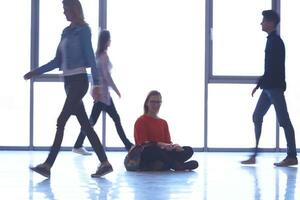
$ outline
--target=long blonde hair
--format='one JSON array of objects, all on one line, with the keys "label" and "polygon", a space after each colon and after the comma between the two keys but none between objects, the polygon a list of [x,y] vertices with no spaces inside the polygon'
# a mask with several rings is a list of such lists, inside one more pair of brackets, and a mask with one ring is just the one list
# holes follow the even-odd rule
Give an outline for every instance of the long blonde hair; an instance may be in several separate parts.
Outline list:
[{"label": "long blonde hair", "polygon": [[69,7],[71,11],[71,12],[76,18],[76,23],[81,24],[86,24],[86,23],[84,19],[84,15],[83,11],[82,6],[79,0],[63,0],[62,2],[64,6]]}]

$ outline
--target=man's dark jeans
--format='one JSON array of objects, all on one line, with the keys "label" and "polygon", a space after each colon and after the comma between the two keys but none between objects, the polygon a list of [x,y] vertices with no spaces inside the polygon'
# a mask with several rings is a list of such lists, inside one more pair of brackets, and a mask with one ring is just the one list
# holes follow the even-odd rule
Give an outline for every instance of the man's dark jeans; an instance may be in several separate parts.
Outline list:
[{"label": "man's dark jeans", "polygon": [[259,141],[261,134],[262,124],[264,115],[265,115],[272,104],[274,105],[275,110],[277,118],[279,124],[284,130],[287,143],[287,151],[288,157],[295,158],[297,153],[296,152],[295,138],[294,129],[290,120],[284,95],[284,90],[280,89],[264,89],[261,94],[257,103],[255,110],[253,114],[253,121],[255,126],[256,146],[255,150],[255,154],[257,154],[257,150]]}]

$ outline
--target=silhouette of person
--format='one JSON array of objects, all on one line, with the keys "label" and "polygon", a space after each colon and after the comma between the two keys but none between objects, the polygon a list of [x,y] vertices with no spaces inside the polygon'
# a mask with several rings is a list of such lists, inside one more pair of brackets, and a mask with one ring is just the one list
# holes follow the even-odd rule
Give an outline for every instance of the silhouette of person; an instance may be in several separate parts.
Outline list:
[{"label": "silhouette of person", "polygon": [[284,93],[286,89],[285,74],[285,47],[283,42],[279,35],[276,32],[276,28],[280,20],[279,16],[274,10],[266,10],[262,11],[263,19],[261,23],[262,30],[268,34],[265,52],[265,70],[263,76],[261,76],[252,92],[252,97],[259,87],[263,90],[262,91],[253,114],[253,119],[255,130],[256,146],[255,144],[254,154],[248,159],[241,162],[243,164],[255,164],[258,150],[258,146],[261,133],[263,118],[273,103],[279,124],[284,130],[287,143],[287,157],[280,162],[273,164],[276,166],[284,166],[297,165],[298,163],[296,149],[294,129],[289,117],[286,103]]}]

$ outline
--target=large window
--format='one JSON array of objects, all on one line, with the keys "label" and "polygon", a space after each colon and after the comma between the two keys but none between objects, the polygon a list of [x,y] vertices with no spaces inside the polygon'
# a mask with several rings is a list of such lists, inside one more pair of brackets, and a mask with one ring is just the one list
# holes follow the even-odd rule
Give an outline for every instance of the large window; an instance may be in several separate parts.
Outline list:
[{"label": "large window", "polygon": [[30,67],[30,17],[31,11],[30,4],[26,1],[19,0],[17,1],[10,1],[6,2],[2,10],[1,8],[0,16],[2,20],[2,26],[1,37],[0,37],[2,53],[1,60],[1,70],[2,72],[0,88],[1,92],[0,97],[0,109],[2,114],[0,115],[1,127],[0,138],[1,136],[0,146],[28,146],[29,142],[29,122],[30,124],[29,116],[29,82],[24,81],[23,76]]},{"label": "large window", "polygon": [[[212,58],[209,64],[211,74],[209,74],[209,82],[213,82],[214,76],[221,76],[218,80],[218,84],[208,84],[208,98],[207,103],[208,107],[207,118],[207,148],[250,148],[255,146],[255,141],[254,126],[252,120],[252,116],[260,91],[257,92],[254,97],[251,97],[251,92],[254,87],[255,81],[252,77],[262,75],[264,68],[264,51],[267,34],[261,30],[262,11],[268,9],[272,9],[272,0],[266,0],[242,1],[236,0],[214,0],[212,4],[212,30],[209,37],[212,41]],[[264,118],[263,133],[260,142],[259,147],[266,148],[275,148],[276,144],[276,117],[273,107]]]},{"label": "large window", "polygon": [[[252,116],[260,91],[251,98],[251,93],[257,77],[263,74],[264,66],[264,51],[267,34],[261,30],[262,11],[266,9],[281,10],[281,20],[279,31],[286,45],[286,73],[287,89],[285,93],[290,117],[295,129],[297,144],[300,140],[297,136],[300,125],[296,120],[300,109],[299,103],[300,93],[298,89],[297,47],[300,31],[295,25],[298,15],[297,9],[300,5],[299,1],[260,0],[245,1],[237,0],[120,0],[81,0],[85,18],[92,31],[92,43],[95,52],[98,40],[99,26],[110,30],[112,42],[108,52],[113,65],[112,76],[122,95],[120,99],[112,90],[112,96],[126,134],[130,140],[134,142],[133,132],[136,119],[143,114],[143,104],[146,96],[150,90],[158,90],[162,93],[163,101],[159,115],[168,121],[173,142],[185,145],[212,150],[216,148],[240,149],[253,147],[255,140]],[[52,144],[56,129],[56,121],[65,100],[65,92],[59,70],[51,71],[49,75],[38,77],[32,81],[24,81],[22,76],[34,65],[42,65],[54,58],[62,31],[69,23],[64,16],[62,2],[53,0],[27,1],[6,2],[5,8],[1,14],[4,25],[8,31],[2,31],[1,43],[5,53],[3,59],[3,74],[1,88],[1,105],[3,128],[0,146],[21,146],[48,147]],[[272,107],[264,119],[263,131],[259,147],[266,148],[287,147],[282,128],[278,138],[274,108]],[[105,118],[100,117],[95,127],[97,133],[107,147],[123,147],[111,118],[107,114]],[[76,117],[72,116],[66,126],[63,146],[73,146],[80,130]],[[89,92],[83,99],[88,116],[90,114],[93,102]],[[84,146],[91,147],[87,139]],[[5,10],[14,10],[13,14]]]},{"label": "large window", "polygon": [[263,72],[264,50],[266,37],[267,36],[261,29],[262,16],[261,12],[266,9],[271,9],[271,0],[253,0],[249,1],[233,0],[213,0],[213,29],[212,33],[213,45],[213,67],[212,74],[215,75],[242,76],[254,76],[261,75]]},{"label": "large window", "polygon": [[[300,1],[281,1],[281,21],[280,25],[282,38],[285,43],[286,51],[286,75],[287,89],[285,93],[289,114],[295,130],[296,141],[296,145],[300,146],[300,138],[299,134],[300,128],[300,123],[298,119],[299,117],[300,109],[299,98],[300,100],[299,79],[299,49],[298,45],[300,42],[299,34],[300,36],[300,28],[296,25],[300,15],[297,9],[300,5]],[[283,130],[281,127],[280,136],[280,147],[286,148],[286,142]]]},{"label": "large window", "polygon": [[[215,148],[251,148],[255,146],[255,142],[254,125],[252,119],[252,114],[261,91],[257,91],[254,97],[251,97],[251,92],[253,88],[253,85],[239,84],[209,84],[208,109],[208,147]],[[266,115],[264,119],[264,124],[262,130],[264,134],[262,134],[259,147],[266,148],[275,148],[276,124],[275,122],[276,118],[273,106]]]},{"label": "large window", "polygon": [[[107,24],[108,28],[111,32],[112,41],[109,53],[114,67],[112,75],[122,94],[122,98],[113,97],[121,118],[125,130],[128,137],[133,140],[133,128],[135,120],[143,113],[143,104],[146,96],[149,91],[154,89],[158,90],[162,93],[163,101],[160,113],[160,116],[168,121],[171,135],[173,141],[182,144],[190,145],[196,147],[203,147],[203,140],[204,120],[203,116],[204,110],[203,104],[204,74],[204,30],[205,2],[197,0],[134,0],[120,1],[113,0],[108,1],[107,20]],[[115,133],[114,124],[108,118],[107,123],[107,146],[123,146],[120,140]]]}]

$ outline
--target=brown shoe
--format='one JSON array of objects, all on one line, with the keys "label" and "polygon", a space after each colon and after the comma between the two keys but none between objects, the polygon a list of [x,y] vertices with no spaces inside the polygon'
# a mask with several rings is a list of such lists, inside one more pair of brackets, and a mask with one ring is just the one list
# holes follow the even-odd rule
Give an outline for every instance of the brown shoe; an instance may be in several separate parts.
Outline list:
[{"label": "brown shoe", "polygon": [[293,165],[297,165],[298,163],[298,162],[297,158],[290,158],[286,157],[285,159],[280,162],[276,163],[274,163],[275,166],[280,167],[285,167]]},{"label": "brown shoe", "polygon": [[252,155],[254,156],[250,156],[250,158],[246,160],[242,161],[241,160],[241,164],[256,164],[256,156]]}]

